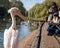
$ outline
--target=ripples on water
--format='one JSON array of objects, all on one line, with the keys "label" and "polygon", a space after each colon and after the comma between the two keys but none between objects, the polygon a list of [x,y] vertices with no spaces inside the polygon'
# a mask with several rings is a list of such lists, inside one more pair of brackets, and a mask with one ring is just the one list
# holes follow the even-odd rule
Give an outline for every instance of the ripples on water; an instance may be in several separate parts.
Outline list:
[{"label": "ripples on water", "polygon": [[[17,27],[19,31],[19,40],[21,40],[26,36],[29,34],[30,34],[30,29],[29,31],[30,26],[28,22],[21,22],[21,25],[18,25]],[[0,48],[3,48],[3,32],[0,32]]]},{"label": "ripples on water", "polygon": [[21,22],[21,24],[19,30],[19,40],[21,40],[30,33],[29,27],[29,23],[25,22]]}]

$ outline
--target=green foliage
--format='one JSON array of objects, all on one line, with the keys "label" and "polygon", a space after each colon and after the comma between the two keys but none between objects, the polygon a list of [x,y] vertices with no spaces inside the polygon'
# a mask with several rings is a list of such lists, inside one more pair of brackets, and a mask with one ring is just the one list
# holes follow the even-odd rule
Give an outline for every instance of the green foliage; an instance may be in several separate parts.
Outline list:
[{"label": "green foliage", "polygon": [[10,8],[10,4],[9,0],[0,0],[0,6],[4,6],[7,10],[8,9]]},{"label": "green foliage", "polygon": [[[21,11],[23,15],[27,16],[27,14],[28,12],[26,11],[26,9],[24,8],[23,3],[21,1],[9,2],[9,0],[0,0],[0,8],[2,5],[4,8],[6,8],[6,11],[12,7],[18,7]],[[2,17],[0,13],[0,21],[1,23],[0,23],[0,29],[2,29],[2,27],[4,28],[4,27],[6,27],[6,25],[7,23],[11,23],[11,18],[10,15],[7,15],[8,13],[6,13],[4,14],[4,12],[2,12]],[[17,21],[18,21],[18,23],[20,23],[20,18],[17,17]],[[4,11],[4,10],[3,10]],[[0,12],[1,12],[1,11]],[[4,15],[3,14],[4,14]]]},{"label": "green foliage", "polygon": [[[45,20],[45,16],[47,16],[48,7],[51,6],[52,2],[52,1],[56,2],[59,7],[60,5],[60,0],[45,0],[44,2],[39,4],[39,3],[34,6],[30,9],[28,13],[28,17],[32,17],[36,18],[36,21],[38,17],[39,19],[40,18],[41,20],[41,17],[44,21]],[[36,16],[37,16],[37,17],[36,17]]]},{"label": "green foliage", "polygon": [[11,7],[18,7],[21,11],[23,15],[27,15],[27,12],[23,5],[24,4],[20,1],[17,1],[9,3],[11,4]]},{"label": "green foliage", "polygon": [[[10,2],[12,8],[13,7],[18,7],[21,11],[21,13],[25,16],[27,16],[27,12],[23,5],[24,4],[20,1],[16,1],[14,2]],[[22,21],[22,19],[18,17],[16,17],[19,24],[20,21]]]}]

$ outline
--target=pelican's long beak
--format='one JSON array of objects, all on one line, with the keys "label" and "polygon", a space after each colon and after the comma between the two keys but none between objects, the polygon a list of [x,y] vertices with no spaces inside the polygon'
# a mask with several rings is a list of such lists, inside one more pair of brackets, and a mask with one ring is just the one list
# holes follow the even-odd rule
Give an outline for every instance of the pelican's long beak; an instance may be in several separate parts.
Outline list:
[{"label": "pelican's long beak", "polygon": [[26,21],[27,19],[25,16],[20,13],[18,13],[18,15],[22,20]]}]

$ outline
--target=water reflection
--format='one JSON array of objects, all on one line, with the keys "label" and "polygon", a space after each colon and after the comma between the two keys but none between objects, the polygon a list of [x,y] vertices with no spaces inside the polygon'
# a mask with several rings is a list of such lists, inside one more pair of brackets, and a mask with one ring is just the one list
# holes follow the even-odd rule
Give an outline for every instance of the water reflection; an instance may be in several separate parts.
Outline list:
[{"label": "water reflection", "polygon": [[30,29],[29,28],[30,26],[28,22],[21,22],[19,30],[19,40],[21,40],[30,33]]}]

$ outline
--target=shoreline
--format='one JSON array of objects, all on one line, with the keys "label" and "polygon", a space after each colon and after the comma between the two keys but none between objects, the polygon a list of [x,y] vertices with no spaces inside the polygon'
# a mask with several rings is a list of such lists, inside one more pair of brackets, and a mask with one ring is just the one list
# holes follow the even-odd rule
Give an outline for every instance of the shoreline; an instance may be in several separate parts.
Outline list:
[{"label": "shoreline", "polygon": [[31,33],[25,37],[20,41],[19,40],[18,47],[19,48],[26,48],[24,47],[28,48],[28,45],[30,48],[29,43],[31,46],[33,39],[37,36],[39,29],[39,28],[33,31],[31,32],[33,33]]}]

